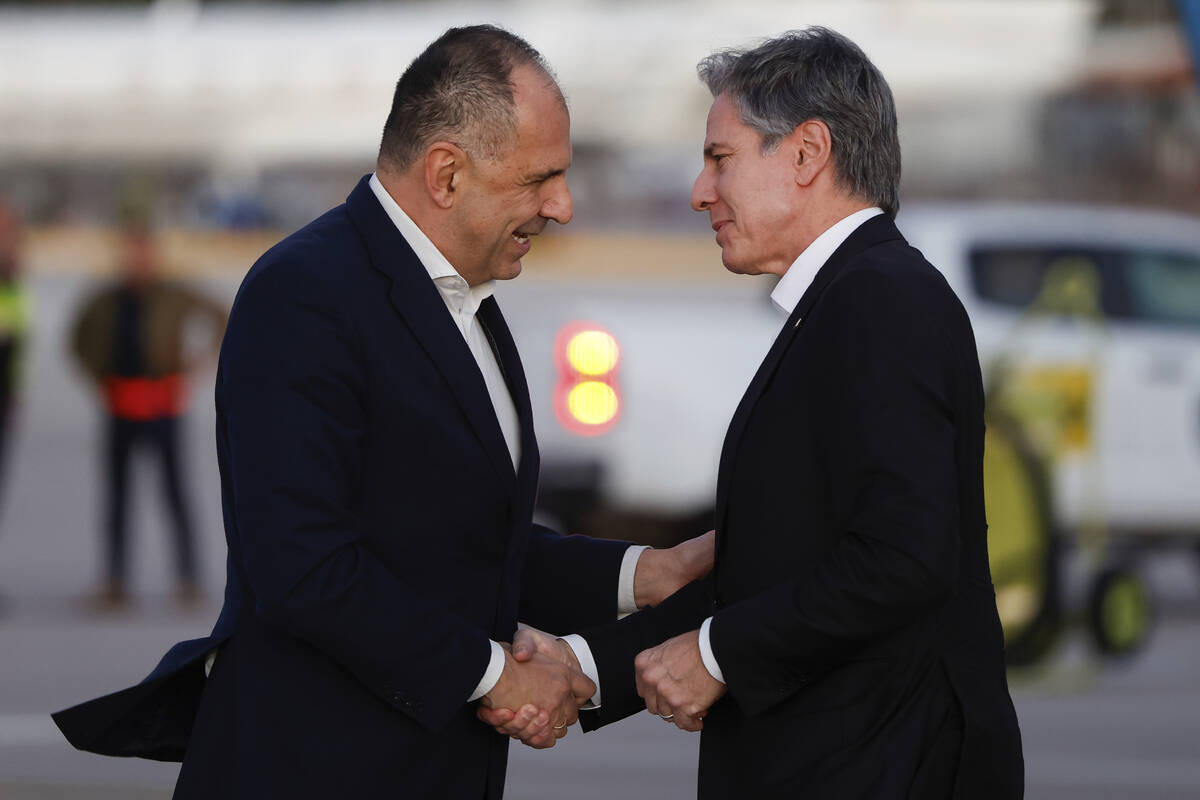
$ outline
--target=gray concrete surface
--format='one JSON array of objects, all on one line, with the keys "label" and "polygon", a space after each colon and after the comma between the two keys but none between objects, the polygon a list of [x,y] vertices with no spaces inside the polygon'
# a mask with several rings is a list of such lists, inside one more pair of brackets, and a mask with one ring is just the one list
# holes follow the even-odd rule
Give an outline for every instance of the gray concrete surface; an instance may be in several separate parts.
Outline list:
[{"label": "gray concrete surface", "polygon": [[[98,576],[96,461],[93,449],[95,410],[61,354],[67,315],[81,288],[76,279],[56,278],[37,281],[37,326],[28,391],[20,413],[16,448],[0,502],[0,793],[2,800],[107,800],[169,797],[178,766],[135,760],[109,759],[76,752],[60,738],[47,713],[142,678],[174,641],[205,634],[215,618],[224,560],[212,432],[210,386],[197,384],[195,409],[188,431],[188,460],[210,601],[190,614],[177,611],[170,600],[169,553],[154,475],[144,468],[136,494],[133,578],[139,602],[121,617],[95,616],[81,602]],[[1148,651],[1124,665],[1097,665],[1079,635],[1070,635],[1046,668],[1013,676],[1014,690],[1026,746],[1028,797],[1038,800],[1129,798],[1172,800],[1200,797],[1200,574],[1195,560],[1167,554],[1148,566],[1167,613]],[[513,748],[507,796],[520,799],[642,797],[669,800],[694,797],[697,739],[644,714],[594,734],[571,733],[558,748],[543,753]],[[212,290],[232,296],[232,283],[216,282]]]}]

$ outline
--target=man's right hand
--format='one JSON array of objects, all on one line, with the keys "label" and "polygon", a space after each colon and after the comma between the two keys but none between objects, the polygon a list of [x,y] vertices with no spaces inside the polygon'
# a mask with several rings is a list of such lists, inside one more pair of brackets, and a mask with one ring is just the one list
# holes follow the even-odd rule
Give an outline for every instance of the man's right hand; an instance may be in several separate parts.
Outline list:
[{"label": "man's right hand", "polygon": [[[577,662],[573,665],[560,657],[552,657],[541,652],[532,632],[519,631],[512,651],[506,648],[505,667],[495,687],[481,699],[477,713],[480,719],[509,735],[517,735],[499,727],[507,726],[519,731],[521,740],[530,746],[539,748],[552,747],[578,719],[578,708],[595,694],[596,686],[579,670]],[[569,653],[571,648],[562,645]]]},{"label": "man's right hand", "polygon": [[[549,660],[563,665],[583,689],[586,685],[587,695],[573,694],[578,701],[571,710],[569,723],[558,722],[550,723],[550,712],[530,701],[520,707],[482,701],[477,711],[477,717],[500,733],[520,740],[525,744],[535,748],[552,747],[558,738],[566,735],[568,725],[576,722],[578,707],[594,695],[596,688],[592,681],[582,674],[579,663],[570,647],[561,640],[534,630],[522,628],[516,634],[510,650],[506,648],[512,660],[521,664]],[[510,666],[507,658],[505,671],[495,689],[499,689]],[[559,729],[553,725],[563,725]]]}]

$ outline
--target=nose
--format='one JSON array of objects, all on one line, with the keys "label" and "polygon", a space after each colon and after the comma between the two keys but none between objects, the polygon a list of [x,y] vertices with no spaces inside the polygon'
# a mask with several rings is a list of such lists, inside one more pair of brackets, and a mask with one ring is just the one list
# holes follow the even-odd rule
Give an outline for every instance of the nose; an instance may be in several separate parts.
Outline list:
[{"label": "nose", "polygon": [[701,212],[707,211],[717,200],[714,181],[709,168],[705,166],[698,175],[693,186],[690,199],[691,207],[694,211]]},{"label": "nose", "polygon": [[573,200],[564,176],[551,180],[548,188],[548,195],[543,202],[540,212],[540,216],[554,220],[560,224],[565,225],[573,218]]}]

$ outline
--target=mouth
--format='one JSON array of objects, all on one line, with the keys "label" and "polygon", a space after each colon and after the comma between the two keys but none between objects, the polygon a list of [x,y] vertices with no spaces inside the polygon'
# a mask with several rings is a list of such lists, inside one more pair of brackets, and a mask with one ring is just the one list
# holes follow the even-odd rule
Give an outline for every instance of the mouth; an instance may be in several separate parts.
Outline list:
[{"label": "mouth", "polygon": [[720,242],[720,235],[722,230],[731,223],[731,220],[726,219],[724,220],[714,221],[711,225],[713,231],[715,232],[718,243]]},{"label": "mouth", "polygon": [[511,233],[511,238],[515,245],[518,259],[523,258],[531,250],[531,238],[538,234],[531,232],[518,230]]}]

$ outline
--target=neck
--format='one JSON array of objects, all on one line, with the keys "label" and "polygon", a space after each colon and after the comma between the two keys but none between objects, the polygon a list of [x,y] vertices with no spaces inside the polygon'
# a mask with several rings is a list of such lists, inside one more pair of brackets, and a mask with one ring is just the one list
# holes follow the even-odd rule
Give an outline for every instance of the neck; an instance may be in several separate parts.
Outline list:
[{"label": "neck", "polygon": [[873,207],[872,202],[840,193],[833,193],[827,197],[818,199],[802,208],[796,216],[796,227],[797,235],[790,261],[781,265],[780,275],[784,274],[794,261],[820,236],[841,220],[858,211]]},{"label": "neck", "polygon": [[398,172],[386,167],[382,163],[377,166],[376,173],[378,180],[385,190],[400,207],[410,219],[428,235],[430,214],[422,195],[418,177],[413,174],[413,170]]},{"label": "neck", "polygon": [[375,172],[381,185],[412,221],[438,249],[454,264],[453,232],[449,227],[451,220],[449,214],[431,201],[417,166],[403,172],[396,172],[379,163]]}]

